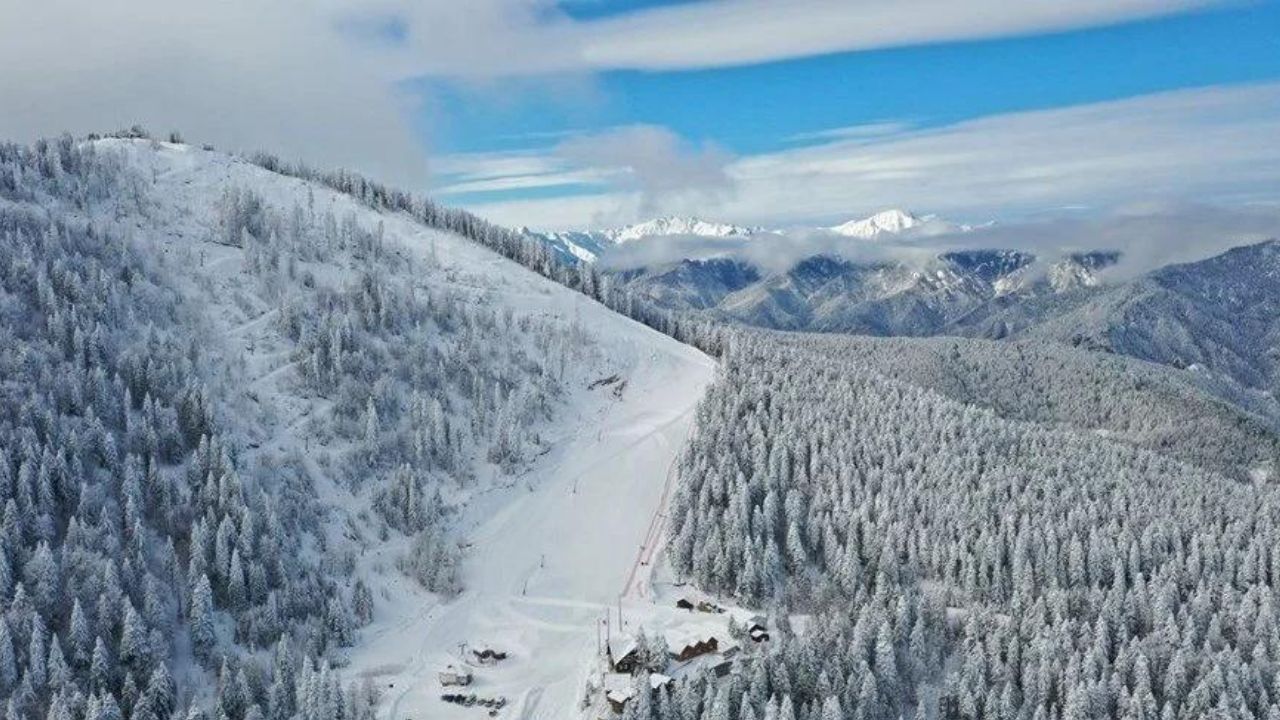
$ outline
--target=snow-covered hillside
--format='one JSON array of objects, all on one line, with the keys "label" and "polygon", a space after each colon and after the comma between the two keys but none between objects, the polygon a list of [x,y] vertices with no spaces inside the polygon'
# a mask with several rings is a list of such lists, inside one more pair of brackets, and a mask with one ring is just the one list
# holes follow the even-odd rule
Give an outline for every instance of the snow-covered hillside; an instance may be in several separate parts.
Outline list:
[{"label": "snow-covered hillside", "polygon": [[[500,643],[512,657],[491,674],[478,672],[475,690],[504,695],[518,705],[514,717],[566,717],[579,697],[581,669],[592,660],[596,612],[645,578],[636,561],[642,544],[651,543],[693,409],[715,370],[709,358],[461,237],[426,227],[407,215],[375,210],[351,196],[220,153],[142,139],[106,139],[24,154],[16,152],[16,187],[3,186],[3,212],[47,215],[136,249],[179,321],[172,332],[200,348],[192,382],[203,383],[219,444],[255,506],[215,527],[188,523],[197,506],[176,508],[179,521],[155,519],[156,559],[140,534],[142,564],[161,566],[164,535],[169,535],[175,573],[206,593],[212,634],[192,625],[186,584],[161,590],[179,598],[154,657],[174,670],[178,704],[208,705],[216,685],[219,703],[235,702],[234,716],[278,702],[302,706],[304,688],[368,680],[366,689],[335,700],[388,718],[473,716],[475,711],[441,703],[436,667],[459,662],[458,643]],[[239,589],[259,555],[253,512],[273,512],[261,503],[278,503],[290,513],[276,538],[300,577],[324,579],[309,590],[323,613],[292,616],[283,594],[302,591],[299,579],[275,592]],[[70,607],[50,610],[44,626],[67,637]],[[118,316],[110,336],[147,336],[130,316]],[[263,678],[245,685],[215,682],[218,657],[225,657],[221,672]],[[178,478],[195,464],[179,453],[158,471]],[[98,630],[114,657],[121,630],[102,624]],[[122,694],[123,669],[100,693]],[[255,647],[274,647],[275,659],[250,652]],[[60,539],[66,518],[54,517],[53,533]],[[206,561],[211,583],[197,587]],[[15,548],[20,566],[32,550]]]}]

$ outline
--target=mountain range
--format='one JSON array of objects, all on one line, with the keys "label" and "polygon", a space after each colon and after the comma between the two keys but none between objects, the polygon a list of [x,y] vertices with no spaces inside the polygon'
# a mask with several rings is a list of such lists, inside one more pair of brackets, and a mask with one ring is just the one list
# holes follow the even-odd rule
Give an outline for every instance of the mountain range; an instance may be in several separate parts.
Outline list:
[{"label": "mountain range", "polygon": [[599,262],[600,272],[644,302],[666,311],[767,329],[902,337],[959,336],[992,339],[1039,339],[1129,356],[1175,367],[1212,369],[1250,388],[1275,389],[1280,349],[1280,245],[1274,241],[1238,248],[1205,260],[1159,268],[1133,278],[1108,278],[1108,272],[1123,258],[1119,251],[1100,249],[1043,257],[1025,250],[980,248],[939,251],[900,258],[891,252],[857,253],[887,238],[910,241],[924,234],[953,233],[962,237],[971,227],[899,210],[890,210],[835,226],[807,230],[848,238],[855,252],[814,252],[781,269],[753,262],[750,254],[731,251],[779,238],[780,231],[672,217],[600,232],[538,234],[524,231],[580,261],[593,262],[609,250],[671,236],[727,241],[726,252],[671,258],[643,266],[613,269]]}]

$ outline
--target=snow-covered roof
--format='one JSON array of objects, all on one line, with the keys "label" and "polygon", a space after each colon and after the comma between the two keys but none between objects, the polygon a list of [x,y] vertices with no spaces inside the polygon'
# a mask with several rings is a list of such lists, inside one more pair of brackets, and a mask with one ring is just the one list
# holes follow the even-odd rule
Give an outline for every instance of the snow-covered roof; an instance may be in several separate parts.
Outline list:
[{"label": "snow-covered roof", "polygon": [[610,641],[609,648],[611,656],[615,661],[625,657],[634,652],[638,649],[638,643],[635,637],[627,635],[622,635]]},{"label": "snow-covered roof", "polygon": [[663,634],[669,648],[674,651],[712,640],[716,640],[718,644],[723,644],[725,640],[725,633],[716,629],[701,627],[681,627],[671,629]]},{"label": "snow-covered roof", "polygon": [[634,695],[634,688],[628,688],[624,690],[614,690],[606,692],[606,697],[611,701],[617,703],[624,703]]}]

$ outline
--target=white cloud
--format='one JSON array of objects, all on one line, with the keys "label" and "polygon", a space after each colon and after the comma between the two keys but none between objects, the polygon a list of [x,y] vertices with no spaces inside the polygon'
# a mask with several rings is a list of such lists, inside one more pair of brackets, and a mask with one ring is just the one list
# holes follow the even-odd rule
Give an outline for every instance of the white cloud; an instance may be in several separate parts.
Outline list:
[{"label": "white cloud", "polygon": [[233,149],[264,149],[324,166],[352,167],[394,183],[419,186],[426,175],[422,135],[409,120],[420,111],[394,89],[403,81],[424,76],[463,78],[504,88],[514,77],[590,95],[589,75],[610,68],[679,68],[737,64],[834,51],[1052,30],[1186,11],[1214,0],[974,0],[964,3],[947,0],[717,0],[622,14],[599,20],[574,21],[548,0],[226,0],[210,3],[104,0],[0,0],[0,95],[6,104],[0,116],[0,138],[26,141],[66,130],[78,134],[141,123],[159,132],[178,128],[190,138]]},{"label": "white cloud", "polygon": [[157,132],[179,129],[189,137],[232,149],[263,149],[328,166],[354,167],[395,182],[420,184],[425,178],[424,149],[408,126],[406,109],[391,91],[385,71],[338,29],[344,10],[339,0],[222,1],[213,3],[104,0],[100,2],[0,0],[0,94],[5,108],[0,114],[0,137],[25,141],[66,131],[80,134],[142,123]]},{"label": "white cloud", "polygon": [[639,193],[641,212],[650,212],[660,207],[693,206],[716,201],[732,188],[732,184],[726,170],[732,158],[728,153],[712,144],[693,145],[665,128],[643,125],[635,125],[570,139],[558,144],[556,153],[577,166],[604,168],[611,185],[621,190]]},{"label": "white cloud", "polygon": [[[1062,109],[994,116],[941,128],[909,131],[868,139],[851,130],[831,133],[837,140],[737,159],[725,167],[733,189],[700,208],[703,215],[745,224],[835,222],[889,207],[906,207],[970,220],[1033,215],[1073,206],[1103,209],[1138,203],[1202,201],[1233,204],[1278,199],[1280,185],[1280,84],[1190,90]],[[586,197],[475,205],[473,209],[500,221],[540,225],[558,220],[556,227],[590,225],[604,218],[632,220],[627,214],[641,212],[634,193],[603,193]],[[678,211],[659,203],[656,212]]]},{"label": "white cloud", "polygon": [[969,0],[787,0],[718,0],[652,9],[593,23],[585,31],[583,58],[591,67],[661,69],[711,67],[754,63],[844,51],[988,38],[1070,29],[1182,12],[1212,4],[1209,0]]},{"label": "white cloud", "polygon": [[670,70],[742,65],[829,53],[1060,31],[1186,12],[1223,2],[1217,0],[935,0],[709,0],[632,11],[586,21],[574,21],[548,0],[469,0],[465,2],[402,3],[394,11],[408,29],[405,44],[394,55],[402,73],[476,78],[535,75],[621,69]]}]

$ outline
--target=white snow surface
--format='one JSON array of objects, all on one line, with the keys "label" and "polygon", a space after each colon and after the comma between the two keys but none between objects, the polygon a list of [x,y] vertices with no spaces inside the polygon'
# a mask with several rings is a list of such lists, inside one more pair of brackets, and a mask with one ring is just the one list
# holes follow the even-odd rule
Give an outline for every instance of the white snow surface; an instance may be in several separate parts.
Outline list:
[{"label": "white snow surface", "polygon": [[[350,679],[369,678],[382,692],[379,716],[394,719],[482,717],[483,710],[442,703],[437,671],[463,660],[460,643],[506,651],[511,657],[493,666],[472,667],[476,680],[466,691],[509,698],[502,718],[563,718],[576,716],[586,677],[595,670],[597,622],[608,607],[651,605],[650,575],[663,539],[665,503],[673,489],[675,460],[691,427],[695,407],[716,370],[706,355],[619,315],[464,238],[426,228],[407,217],[374,210],[315,183],[276,174],[236,158],[183,145],[123,140],[97,140],[100,151],[118,153],[152,180],[144,191],[152,203],[143,217],[123,216],[111,208],[100,208],[94,217],[152,243],[173,264],[191,275],[191,292],[210,305],[215,324],[209,343],[244,361],[249,406],[263,405],[262,434],[250,454],[302,449],[306,421],[324,405],[290,393],[288,352],[270,321],[272,309],[247,307],[240,292],[246,282],[239,249],[211,242],[209,228],[224,188],[251,188],[272,205],[312,203],[371,227],[383,222],[387,241],[399,250],[430,258],[434,282],[445,282],[473,302],[510,308],[518,316],[550,318],[583,326],[597,349],[589,366],[574,369],[576,381],[546,434],[551,449],[513,477],[480,468],[478,488],[457,517],[458,539],[466,545],[461,576],[465,591],[451,600],[428,592],[394,568],[406,540],[400,536],[364,551],[356,563],[375,594],[374,623],[363,629],[344,671]],[[354,547],[344,528],[359,500],[324,477],[324,468],[309,459],[306,467],[331,514],[331,552]],[[588,382],[614,375],[621,380],[591,389]]]},{"label": "white snow surface", "polygon": [[692,410],[714,371],[710,362],[694,355],[654,351],[631,378],[622,400],[599,403],[584,398],[574,427],[567,430],[565,439],[512,487],[471,503],[463,522],[470,545],[464,564],[465,592],[450,602],[439,602],[403,577],[387,576],[391,598],[352,656],[353,669],[377,679],[387,694],[386,718],[473,717],[475,710],[440,703],[436,670],[466,658],[463,643],[475,647],[485,643],[512,654],[508,660],[476,670],[476,679],[469,691],[485,697],[504,696],[513,702],[502,718],[574,718],[587,679],[596,669],[598,620],[622,599],[628,616],[649,599],[649,575],[661,544],[664,504],[675,480],[674,459],[694,419]]}]

